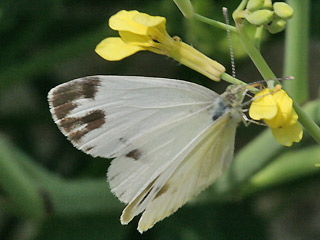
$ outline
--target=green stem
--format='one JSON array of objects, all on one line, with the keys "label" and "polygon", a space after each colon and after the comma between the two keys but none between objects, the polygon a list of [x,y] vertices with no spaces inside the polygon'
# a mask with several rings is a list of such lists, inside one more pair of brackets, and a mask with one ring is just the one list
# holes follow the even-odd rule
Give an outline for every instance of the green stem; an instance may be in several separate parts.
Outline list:
[{"label": "green stem", "polygon": [[245,9],[247,4],[248,0],[242,0],[240,4],[238,6],[236,10],[234,11],[235,13],[240,12]]},{"label": "green stem", "polygon": [[293,18],[288,21],[288,25],[286,29],[285,53],[284,70],[284,76],[292,76],[295,78],[289,81],[285,81],[285,87],[288,92],[298,103],[304,102],[308,97],[308,54],[309,50],[308,46],[309,40],[309,32],[310,10],[310,0],[287,0],[288,4],[294,9],[294,13]]},{"label": "green stem", "polygon": [[237,8],[233,13],[232,15],[233,19],[239,19],[243,18],[246,11],[244,10],[246,7],[248,0],[242,0],[240,4],[239,4]]},{"label": "green stem", "polygon": [[[299,150],[287,152],[281,155],[277,158],[269,165],[264,169],[253,177],[248,184],[244,189],[244,194],[249,195],[256,191],[260,191],[265,188],[284,183],[306,176],[316,173],[320,171],[315,165],[320,162],[320,150],[318,146],[311,147],[305,148]],[[284,170],[286,174],[283,174]],[[287,160],[290,159],[290,161]]]},{"label": "green stem", "polygon": [[225,30],[229,29],[232,32],[237,32],[235,27],[233,26],[227,25],[218,21],[208,18],[196,13],[194,13],[194,19],[219,28]]},{"label": "green stem", "polygon": [[67,181],[63,180],[52,182],[46,184],[46,188],[48,196],[52,205],[52,214],[56,216],[69,216],[84,215],[101,213],[120,212],[122,207],[122,205],[115,196],[111,193],[109,189],[108,184],[105,179],[83,179],[79,180],[69,180]]},{"label": "green stem", "polygon": [[237,23],[237,21],[236,20],[236,25],[238,30],[239,38],[241,42],[247,53],[253,62],[264,79],[268,80],[271,79],[276,79],[276,77],[269,67],[268,65],[262,56],[259,50],[254,46],[253,42],[250,38],[246,32],[242,23]]},{"label": "green stem", "polygon": [[301,124],[308,132],[313,138],[313,139],[317,141],[318,144],[320,144],[320,129],[318,125],[313,121],[310,118],[294,100],[293,106],[295,110],[299,117],[299,121]]},{"label": "green stem", "polygon": [[91,179],[71,180],[63,180],[58,176],[51,173],[39,165],[25,154],[14,147],[3,139],[0,139],[0,180],[1,186],[8,195],[9,201],[0,198],[0,205],[2,209],[16,215],[31,218],[38,218],[50,214],[57,216],[73,216],[82,214],[89,214],[106,213],[120,211],[121,207],[121,203],[116,199],[108,189],[108,184],[104,178],[95,180]]},{"label": "green stem", "polygon": [[227,82],[232,83],[230,84],[241,85],[247,85],[246,83],[236,78],[235,78],[227,73],[226,72],[224,73],[219,77]]},{"label": "green stem", "polygon": [[53,173],[50,172],[39,165],[32,159],[27,155],[19,149],[15,149],[14,156],[17,162],[25,172],[25,173],[29,175],[31,179],[37,182],[42,182],[55,181],[60,178],[59,177]]},{"label": "green stem", "polygon": [[14,204],[17,213],[21,216],[32,218],[37,218],[45,216],[45,208],[40,191],[39,190],[31,179],[23,170],[16,161],[14,153],[14,149],[4,140],[0,138],[0,183],[2,187]]},{"label": "green stem", "polygon": [[254,38],[254,46],[259,50],[260,50],[260,46],[263,32],[264,31],[264,27],[262,26],[260,26],[256,28],[256,30]]}]

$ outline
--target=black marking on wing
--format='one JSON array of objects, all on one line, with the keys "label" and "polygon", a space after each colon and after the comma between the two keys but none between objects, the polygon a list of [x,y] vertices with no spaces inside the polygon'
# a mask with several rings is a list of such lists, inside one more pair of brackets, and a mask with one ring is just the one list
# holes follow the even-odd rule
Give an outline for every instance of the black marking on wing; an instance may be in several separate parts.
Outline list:
[{"label": "black marking on wing", "polygon": [[94,148],[93,146],[88,146],[90,147],[86,147],[85,149],[83,149],[84,152],[88,152]]},{"label": "black marking on wing", "polygon": [[134,159],[135,161],[139,160],[142,154],[140,150],[139,149],[135,149],[126,154],[126,157]]},{"label": "black marking on wing", "polygon": [[118,173],[109,178],[108,179],[109,182],[113,181],[120,173]]},{"label": "black marking on wing", "polygon": [[165,184],[156,195],[154,199],[158,198],[159,196],[168,191],[168,190],[170,186],[167,184]]},{"label": "black marking on wing", "polygon": [[50,99],[51,104],[54,108],[67,103],[72,102],[81,98],[94,99],[97,92],[97,87],[101,85],[100,83],[100,79],[99,78],[94,76],[89,76],[91,77],[86,77],[78,81],[72,81],[69,83],[62,85],[54,90],[52,94],[52,98]]},{"label": "black marking on wing", "polygon": [[66,103],[53,108],[53,115],[56,116],[57,120],[64,118],[74,109],[78,106],[76,103],[72,102],[68,102]]},{"label": "black marking on wing", "polygon": [[[105,113],[101,110],[95,110],[90,112],[84,116],[80,117],[76,117],[64,118],[60,121],[59,125],[67,134],[67,136],[71,141],[76,143],[80,141],[81,138],[89,132],[96,129],[100,128],[105,122]],[[85,126],[84,127],[79,129],[79,130],[73,132],[71,131],[81,126]]]}]

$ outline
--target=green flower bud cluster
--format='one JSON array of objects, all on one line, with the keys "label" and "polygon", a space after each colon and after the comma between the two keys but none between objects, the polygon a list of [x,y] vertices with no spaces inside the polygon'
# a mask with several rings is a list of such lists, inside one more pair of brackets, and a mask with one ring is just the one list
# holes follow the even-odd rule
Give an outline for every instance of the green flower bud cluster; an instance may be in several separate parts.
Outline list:
[{"label": "green flower bud cluster", "polygon": [[254,25],[259,26],[263,26],[272,34],[280,32],[285,29],[287,20],[293,16],[293,9],[287,4],[283,2],[277,2],[273,4],[271,0],[249,0],[247,4],[245,18],[248,22]]}]

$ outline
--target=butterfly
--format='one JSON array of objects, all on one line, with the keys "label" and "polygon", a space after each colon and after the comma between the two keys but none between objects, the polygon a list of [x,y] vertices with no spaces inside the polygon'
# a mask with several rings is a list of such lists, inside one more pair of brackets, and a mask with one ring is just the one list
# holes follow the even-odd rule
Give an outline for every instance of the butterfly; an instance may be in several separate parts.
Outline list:
[{"label": "butterfly", "polygon": [[149,229],[157,222],[172,214],[185,203],[218,179],[229,166],[233,158],[235,135],[237,125],[243,119],[241,105],[243,98],[243,87],[231,85],[224,93],[220,95],[205,87],[185,81],[161,78],[126,76],[90,76],[76,79],[53,88],[48,94],[48,99],[52,116],[61,131],[72,143],[75,147],[94,157],[113,158],[107,173],[107,177],[111,190],[121,202],[127,204],[121,215],[121,224],[127,224],[136,216],[142,213],[138,225],[138,229],[141,233]]}]

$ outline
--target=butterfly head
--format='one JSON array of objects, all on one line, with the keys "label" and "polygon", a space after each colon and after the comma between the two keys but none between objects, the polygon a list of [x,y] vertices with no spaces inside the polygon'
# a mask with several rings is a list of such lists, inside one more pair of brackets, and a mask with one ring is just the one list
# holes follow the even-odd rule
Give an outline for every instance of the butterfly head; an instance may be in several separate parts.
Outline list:
[{"label": "butterfly head", "polygon": [[242,85],[229,85],[223,95],[226,101],[228,101],[231,107],[236,108],[240,107],[245,95],[244,93],[246,89],[246,87]]}]

